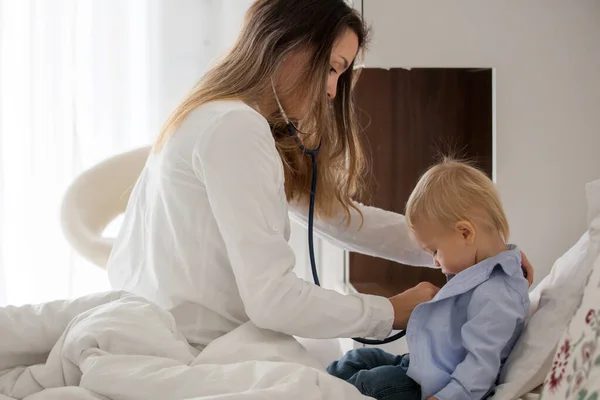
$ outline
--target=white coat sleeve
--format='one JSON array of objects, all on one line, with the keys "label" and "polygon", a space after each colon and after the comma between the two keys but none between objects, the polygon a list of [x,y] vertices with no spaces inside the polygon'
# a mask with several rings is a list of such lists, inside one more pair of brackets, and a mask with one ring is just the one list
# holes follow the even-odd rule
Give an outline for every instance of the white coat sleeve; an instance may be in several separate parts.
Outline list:
[{"label": "white coat sleeve", "polygon": [[197,176],[204,183],[215,220],[225,245],[246,312],[252,322],[262,328],[310,338],[328,338],[362,336],[384,338],[391,332],[394,312],[388,298],[358,294],[345,295],[316,286],[301,279],[294,274],[295,255],[284,234],[288,216],[283,181],[283,166],[267,123],[262,117],[250,110],[235,110],[221,117],[197,142],[194,149],[194,168]]},{"label": "white coat sleeve", "polygon": [[[404,215],[364,205],[360,203],[355,203],[362,213],[364,218],[364,223],[356,209],[350,209],[351,217],[348,225],[344,214],[327,220],[314,218],[314,229],[316,234],[331,243],[346,250],[389,260],[408,265],[433,267],[433,260],[430,254],[423,250],[410,236]],[[295,221],[306,228],[308,217],[308,201],[298,201],[291,204],[290,214]]]}]

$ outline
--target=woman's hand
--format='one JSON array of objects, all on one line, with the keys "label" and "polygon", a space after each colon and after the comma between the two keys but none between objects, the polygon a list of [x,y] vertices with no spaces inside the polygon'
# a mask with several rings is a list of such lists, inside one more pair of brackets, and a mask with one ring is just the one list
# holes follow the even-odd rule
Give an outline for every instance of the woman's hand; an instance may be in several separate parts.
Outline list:
[{"label": "woman's hand", "polygon": [[522,263],[522,265],[524,269],[524,273],[525,277],[529,283],[529,287],[533,284],[534,276],[534,271],[531,264],[530,263],[525,254],[521,251]]},{"label": "woman's hand", "polygon": [[394,309],[394,318],[393,329],[405,329],[407,325],[409,317],[416,306],[424,302],[431,300],[437,293],[441,289],[428,282],[422,282],[417,285],[389,299]]}]

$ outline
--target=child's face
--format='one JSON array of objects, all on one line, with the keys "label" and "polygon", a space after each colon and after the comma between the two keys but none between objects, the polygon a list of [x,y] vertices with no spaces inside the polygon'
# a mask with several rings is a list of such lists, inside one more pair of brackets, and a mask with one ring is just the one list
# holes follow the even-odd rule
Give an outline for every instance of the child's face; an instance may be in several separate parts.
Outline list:
[{"label": "child's face", "polygon": [[452,228],[443,228],[438,225],[425,223],[415,226],[413,234],[418,243],[427,251],[432,255],[436,266],[441,267],[442,272],[446,274],[457,274],[462,271],[477,263],[477,252],[474,243],[474,229],[473,225],[465,221],[461,221]]}]

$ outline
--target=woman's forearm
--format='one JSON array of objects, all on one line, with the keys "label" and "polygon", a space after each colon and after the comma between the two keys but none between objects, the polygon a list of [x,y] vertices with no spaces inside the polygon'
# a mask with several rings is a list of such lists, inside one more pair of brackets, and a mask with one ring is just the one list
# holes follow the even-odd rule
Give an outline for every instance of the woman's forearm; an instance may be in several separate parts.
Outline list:
[{"label": "woman's forearm", "polygon": [[[361,204],[355,203],[363,216],[364,221],[357,210],[351,209],[350,221],[347,221],[343,214],[328,220],[324,220],[315,218],[314,225],[315,234],[332,243],[346,250],[381,258],[408,265],[433,267],[433,261],[431,256],[417,245],[415,241],[410,237],[404,215]],[[296,202],[290,205],[290,215],[297,222],[306,227],[308,220],[308,204],[304,202]]]}]

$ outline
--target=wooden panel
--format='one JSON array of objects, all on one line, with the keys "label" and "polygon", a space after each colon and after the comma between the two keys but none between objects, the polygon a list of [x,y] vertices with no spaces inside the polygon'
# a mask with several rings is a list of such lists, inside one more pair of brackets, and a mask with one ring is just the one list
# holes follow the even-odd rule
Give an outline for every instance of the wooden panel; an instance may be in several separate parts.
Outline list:
[{"label": "wooden panel", "polygon": [[[394,129],[394,112],[392,90],[392,76],[387,70],[379,69],[364,69],[361,74],[355,93],[357,103],[359,122],[364,129],[363,139],[372,173],[367,182],[368,186],[367,190],[368,196],[359,200],[367,204],[375,205],[385,209],[391,209],[394,205],[393,189],[394,185],[394,171],[389,167],[394,165],[394,150],[389,144],[390,134]],[[351,253],[349,263],[352,282],[380,282],[388,279],[391,262],[386,260],[369,257],[355,253]]]},{"label": "wooden panel", "polygon": [[[466,122],[464,116],[466,92],[464,77],[460,70],[450,70],[412,69],[409,75],[409,91],[397,91],[394,96],[407,97],[402,107],[395,110],[397,114],[408,115],[408,128],[400,130],[396,126],[396,151],[398,155],[398,163],[401,167],[397,174],[395,205],[394,211],[403,212],[408,198],[422,173],[439,158],[440,154],[444,154],[456,149],[462,149],[466,146],[465,129]],[[392,285],[399,290],[404,290],[422,281],[429,281],[439,286],[443,285],[446,280],[439,270],[398,265],[392,271]]]},{"label": "wooden panel", "polygon": [[492,123],[493,117],[492,78],[492,69],[485,69],[466,72],[468,79],[468,106],[466,118],[468,123],[468,135],[467,144],[469,147],[468,154],[475,159],[482,170],[486,172],[491,179],[493,164],[492,158],[493,150],[493,127]]},{"label": "wooden panel", "polygon": [[[491,70],[439,69],[388,70],[374,69],[364,69],[356,89],[356,102],[360,111],[360,121],[371,149],[371,158],[373,173],[369,180],[369,187],[373,195],[370,204],[397,212],[403,213],[408,198],[421,174],[443,154],[454,153],[468,157],[477,157],[481,167],[491,175],[492,137],[492,111]],[[350,281],[361,292],[390,296],[415,285],[421,281],[429,281],[441,286],[445,283],[445,278],[438,270],[406,266],[357,254],[350,254]]]}]

